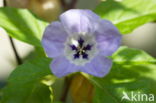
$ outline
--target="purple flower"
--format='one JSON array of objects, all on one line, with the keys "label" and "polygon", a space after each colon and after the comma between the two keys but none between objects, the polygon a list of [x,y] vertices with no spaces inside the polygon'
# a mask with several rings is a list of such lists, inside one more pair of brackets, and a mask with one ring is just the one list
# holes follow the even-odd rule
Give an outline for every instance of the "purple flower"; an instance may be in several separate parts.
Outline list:
[{"label": "purple flower", "polygon": [[102,77],[106,75],[109,72],[112,65],[112,61],[111,60],[107,58],[107,56],[111,56],[118,48],[120,45],[121,40],[121,36],[118,30],[117,29],[110,21],[101,19],[101,18],[91,11],[89,10],[85,10],[73,9],[68,11],[67,11],[60,16],[60,21],[57,21],[50,24],[46,29],[43,36],[42,43],[43,47],[47,54],[47,56],[53,58],[53,60],[51,64],[50,65],[52,71],[57,77],[61,77],[73,72],[84,72],[98,77]]}]

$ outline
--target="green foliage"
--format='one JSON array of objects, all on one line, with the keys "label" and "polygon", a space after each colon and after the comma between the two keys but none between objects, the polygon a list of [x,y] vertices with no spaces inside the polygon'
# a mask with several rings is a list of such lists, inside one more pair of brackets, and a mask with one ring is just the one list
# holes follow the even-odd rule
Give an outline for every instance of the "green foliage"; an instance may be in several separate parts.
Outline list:
[{"label": "green foliage", "polygon": [[[120,103],[123,95],[123,92],[126,92],[130,97],[130,93],[133,91],[136,93],[141,92],[139,93],[144,93],[148,94],[152,93],[152,94],[156,95],[156,87],[155,89],[156,83],[156,60],[146,53],[140,50],[128,48],[126,47],[121,47],[112,57],[114,62],[113,66],[109,74],[105,77],[101,78],[93,77],[89,77],[89,78],[95,87],[95,90],[94,103]],[[130,103],[132,102],[125,101],[125,100],[121,103]],[[137,103],[149,103],[145,101],[143,102],[134,102]]]},{"label": "green foliage", "polygon": [[142,50],[137,49],[129,48],[125,46],[121,46],[118,50],[119,51],[117,51],[113,54],[112,58],[115,63],[122,63],[126,62],[131,63],[155,63],[156,61],[156,59],[152,57]]},{"label": "green foliage", "polygon": [[3,93],[2,99],[2,103],[40,103],[51,103],[52,99],[53,99],[52,94],[52,89],[50,86],[54,81],[54,80],[53,76],[50,76],[51,73],[49,68],[49,64],[51,60],[47,58],[41,58],[37,59],[31,60],[16,68],[10,76],[8,80],[8,83],[6,87],[4,88]]},{"label": "green foliage", "polygon": [[149,22],[156,20],[156,0],[122,0],[118,1],[112,0],[107,0],[103,2],[95,9],[95,11],[96,13],[102,17],[102,18],[107,19],[113,22],[118,28],[122,34],[126,34],[131,32],[137,27]]},{"label": "green foliage", "polygon": [[31,12],[25,9],[18,9],[7,7],[3,8],[0,8],[0,27],[3,27],[7,32],[11,36],[17,39],[36,46],[41,46],[40,43],[41,38],[44,30],[47,24],[46,22],[42,21],[41,20],[36,18]]},{"label": "green foliage", "polygon": [[63,103],[61,102],[53,102],[56,103]]}]

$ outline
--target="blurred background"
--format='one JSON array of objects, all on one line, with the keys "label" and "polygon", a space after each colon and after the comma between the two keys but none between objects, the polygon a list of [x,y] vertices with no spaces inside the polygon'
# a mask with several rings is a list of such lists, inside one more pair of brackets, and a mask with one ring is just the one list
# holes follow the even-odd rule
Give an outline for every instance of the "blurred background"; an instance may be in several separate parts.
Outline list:
[{"label": "blurred background", "polygon": [[[29,9],[38,16],[46,21],[51,22],[55,20],[57,20],[58,17],[64,10],[72,8],[89,9],[94,10],[94,9],[98,4],[101,1],[99,0],[6,0],[5,3],[4,2],[3,0],[0,0],[0,7],[4,6],[4,4],[6,5],[7,6],[19,8],[27,8]],[[26,44],[17,40],[13,39],[10,39],[9,37],[3,28],[0,28],[0,87],[2,87],[5,83],[6,80],[11,72],[15,69],[18,64],[17,60],[17,56],[13,48],[15,46],[16,51],[20,59],[22,60],[32,53],[34,51],[34,47],[28,44]],[[156,57],[156,48],[154,48],[156,44],[156,39],[155,41],[156,35],[156,23],[148,23],[138,28],[131,33],[131,34],[123,36],[123,45],[127,45],[129,47],[142,49],[144,50],[151,55]],[[64,6],[64,3],[67,3],[69,5],[68,7]]]}]

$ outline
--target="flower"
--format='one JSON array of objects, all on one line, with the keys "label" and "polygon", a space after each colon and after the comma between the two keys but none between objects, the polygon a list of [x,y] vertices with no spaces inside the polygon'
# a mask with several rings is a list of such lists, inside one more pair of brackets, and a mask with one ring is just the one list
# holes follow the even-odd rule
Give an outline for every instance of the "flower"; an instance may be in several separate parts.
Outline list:
[{"label": "flower", "polygon": [[90,10],[89,10],[72,9],[67,11],[60,16],[60,21],[56,21],[51,23],[45,30],[43,37],[42,42],[43,47],[48,57],[53,58],[53,60],[51,64],[50,63],[50,67],[52,71],[57,77],[61,77],[74,72],[84,72],[98,77],[102,77],[106,75],[109,72],[112,65],[112,61],[111,60],[107,58],[107,56],[111,56],[118,48],[120,45],[121,40],[121,36],[118,30],[117,29],[110,21],[101,19],[101,18]]}]

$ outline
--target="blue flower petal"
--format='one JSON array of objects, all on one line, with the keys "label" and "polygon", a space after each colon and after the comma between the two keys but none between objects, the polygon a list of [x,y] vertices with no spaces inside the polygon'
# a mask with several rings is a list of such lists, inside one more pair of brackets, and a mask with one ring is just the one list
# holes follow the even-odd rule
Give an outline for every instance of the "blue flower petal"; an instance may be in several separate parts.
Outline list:
[{"label": "blue flower petal", "polygon": [[91,62],[86,64],[81,71],[92,75],[95,76],[99,77],[103,77],[107,74],[108,74],[110,70],[112,65],[112,61],[111,60],[106,58],[106,57],[99,55],[95,57]]},{"label": "blue flower petal", "polygon": [[64,49],[64,42],[65,42],[68,35],[67,34],[63,28],[63,27],[60,22],[54,22],[48,26],[45,31],[43,36],[42,43],[43,46],[45,51],[47,52],[45,53],[49,56],[47,57],[56,57],[62,54]]},{"label": "blue flower petal", "polygon": [[112,54],[113,53],[118,49],[121,43],[121,39],[122,37],[121,35],[115,26],[109,21],[105,20],[101,20],[96,27],[95,35],[97,43],[97,46],[100,52],[100,54],[103,54],[105,56],[111,56]]},{"label": "blue flower petal", "polygon": [[64,56],[60,56],[56,58],[54,58],[54,59],[50,65],[52,72],[52,73],[58,77],[62,77],[69,74],[74,72],[78,72],[80,68],[81,67],[79,67],[75,65],[70,63],[69,60],[67,60]]},{"label": "blue flower petal", "polygon": [[60,16],[61,23],[62,23],[65,28],[69,33],[70,34],[84,32],[91,33],[93,32],[95,27],[94,28],[95,24],[99,21],[97,20],[100,20],[100,17],[98,16],[90,10],[84,10],[76,9],[72,9],[68,11],[67,11]]}]

